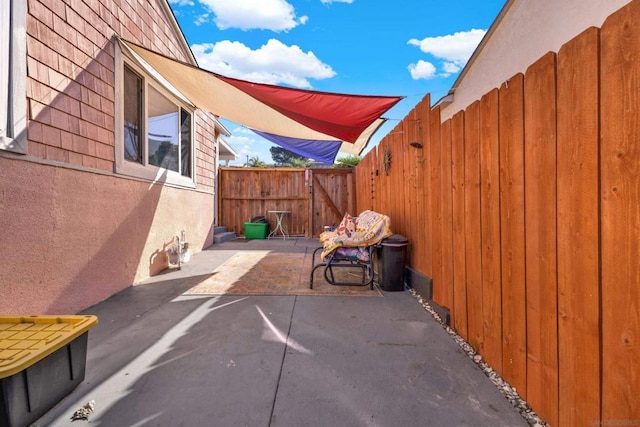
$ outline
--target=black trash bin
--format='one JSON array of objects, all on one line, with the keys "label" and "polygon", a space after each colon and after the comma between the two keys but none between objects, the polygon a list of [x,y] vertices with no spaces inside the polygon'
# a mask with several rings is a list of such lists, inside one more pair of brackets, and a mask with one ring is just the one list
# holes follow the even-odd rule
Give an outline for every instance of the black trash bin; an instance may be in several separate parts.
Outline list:
[{"label": "black trash bin", "polygon": [[261,216],[256,216],[251,218],[250,222],[253,223],[267,223],[267,220],[265,216],[263,216],[259,215]]},{"label": "black trash bin", "polygon": [[406,252],[408,244],[408,239],[404,236],[397,234],[393,234],[381,242],[381,247],[378,251],[377,262],[378,283],[382,290],[387,291],[404,291],[404,272],[405,268]]}]

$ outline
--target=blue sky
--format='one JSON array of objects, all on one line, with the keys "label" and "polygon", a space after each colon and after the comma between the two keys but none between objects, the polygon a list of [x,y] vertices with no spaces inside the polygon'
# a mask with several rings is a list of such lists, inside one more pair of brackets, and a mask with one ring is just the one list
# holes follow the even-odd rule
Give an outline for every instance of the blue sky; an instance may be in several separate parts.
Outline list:
[{"label": "blue sky", "polygon": [[[429,92],[433,102],[446,95],[462,68],[504,4],[506,0],[398,0],[394,2],[378,0],[168,0],[200,66],[219,74],[251,81],[322,91],[371,95],[398,95],[407,97],[385,115],[389,120],[374,136],[364,154],[375,145]],[[256,156],[268,164],[272,163],[269,149],[273,144],[232,122],[222,121],[233,134],[227,141],[240,155],[235,165],[245,164],[247,158]]]}]

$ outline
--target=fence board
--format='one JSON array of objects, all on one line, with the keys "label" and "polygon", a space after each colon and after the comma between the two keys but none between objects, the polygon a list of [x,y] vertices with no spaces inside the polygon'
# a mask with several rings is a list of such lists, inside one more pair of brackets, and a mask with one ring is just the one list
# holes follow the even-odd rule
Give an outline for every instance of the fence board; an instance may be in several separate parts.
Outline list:
[{"label": "fence board", "polygon": [[465,152],[464,198],[465,204],[464,208],[465,216],[465,252],[466,280],[469,342],[475,350],[482,353],[483,347],[483,319],[481,247],[480,190],[480,158],[479,135],[479,103],[477,100],[465,110],[465,132],[464,136]]},{"label": "fence board", "polygon": [[526,279],[527,321],[527,400],[538,409],[538,413],[550,424],[557,425],[558,418],[557,297],[556,234],[556,69],[555,54],[549,53],[529,67],[525,75],[525,187]]},{"label": "fence board", "polygon": [[464,180],[465,162],[464,128],[464,112],[459,112],[451,118],[452,152],[452,211],[453,245],[455,249],[453,259],[453,273],[454,301],[452,317],[452,323],[458,334],[467,340],[468,332],[467,299],[465,257],[465,226],[464,203],[464,191],[465,185]]},{"label": "fence board", "polygon": [[501,282],[500,235],[500,210],[499,146],[499,124],[498,120],[499,106],[498,90],[495,89],[482,97],[480,103],[480,158],[481,202],[480,206],[482,254],[482,301],[484,349],[483,355],[486,360],[498,373],[502,373],[502,305]]},{"label": "fence board", "polygon": [[417,148],[416,180],[417,191],[416,216],[416,235],[410,236],[414,243],[413,247],[415,252],[414,259],[416,262],[412,266],[420,271],[424,268],[425,262],[428,255],[427,248],[427,240],[423,236],[426,222],[425,213],[427,206],[426,194],[428,194],[425,184],[426,175],[425,162],[427,155],[429,144],[429,132],[424,120],[425,115],[431,107],[431,98],[428,94],[416,105],[416,133],[415,135],[416,141],[422,143],[422,148]]},{"label": "fence board", "polygon": [[441,277],[442,283],[441,287],[440,300],[436,300],[439,304],[446,307],[453,308],[454,304],[453,255],[454,251],[453,246],[452,199],[452,166],[451,125],[451,121],[449,120],[442,124],[441,131],[441,184],[440,188],[441,200],[441,217],[442,215],[441,228],[442,264]]},{"label": "fence board", "polygon": [[435,106],[430,112],[430,141],[429,148],[430,166],[431,170],[430,175],[430,187],[434,189],[432,194],[430,207],[431,215],[431,233],[430,238],[432,242],[431,249],[433,288],[433,299],[437,301],[442,301],[445,292],[443,288],[445,285],[442,279],[442,215],[441,208],[442,204],[441,197],[439,190],[441,187],[441,140],[440,129],[441,125],[440,116],[440,107]]},{"label": "fence board", "polygon": [[[417,200],[417,159],[415,149],[408,144],[416,139],[415,135],[417,127],[416,124],[416,107],[414,107],[405,118],[404,125],[404,132],[402,135],[402,149],[404,168],[405,194],[403,202],[406,221],[406,227],[405,231],[406,235],[415,235],[418,231],[416,226],[417,218],[416,202]],[[416,250],[418,246],[418,242],[410,241],[408,248],[408,265],[415,265],[416,255]]]},{"label": "fence board", "polygon": [[360,161],[361,166],[355,169],[355,179],[357,184],[356,199],[356,211],[360,212],[364,210],[374,210],[373,201],[375,193],[374,181],[375,167],[375,155],[376,151],[375,148],[367,153]]},{"label": "fence board", "polygon": [[406,189],[404,157],[403,153],[405,149],[403,142],[405,129],[406,120],[402,120],[398,126],[391,140],[390,148],[391,156],[391,165],[389,175],[390,195],[388,207],[388,214],[391,220],[392,230],[395,233],[407,235],[407,228],[404,202]]},{"label": "fence board", "polygon": [[[391,216],[392,213],[390,208],[392,197],[391,173],[390,169],[387,173],[384,167],[386,155],[392,156],[392,147],[393,137],[391,137],[386,139],[379,149],[379,157],[380,181],[383,192],[381,200],[380,212]],[[394,226],[393,222],[393,218],[391,218],[391,225]]]},{"label": "fence board", "polygon": [[424,114],[429,111],[430,98],[427,94],[416,106],[414,110],[415,128],[413,133],[414,140],[422,144],[422,148],[411,148],[415,156],[415,184],[416,188],[415,219],[415,232],[410,236],[406,236],[410,238],[411,258],[411,266],[418,271],[425,272],[426,259],[428,255],[427,248],[427,240],[423,236],[426,222],[425,215],[425,211],[427,206],[426,195],[427,188],[425,184],[426,178],[425,160],[428,155],[429,150],[426,140],[428,137],[428,127],[424,123]]},{"label": "fence board", "polygon": [[[370,158],[369,162],[370,168],[370,173],[368,177],[364,177],[369,179],[371,183],[371,205],[369,209],[376,211],[376,205],[375,207],[376,199],[376,191],[377,193],[376,182],[378,171],[377,165],[378,163],[378,154],[377,147],[371,150],[368,155]],[[359,211],[364,210],[363,208]],[[355,191],[358,193],[358,190]]]},{"label": "fence board", "polygon": [[381,164],[382,146],[384,139],[375,148],[370,151],[374,152],[375,150],[375,154],[372,159],[373,183],[374,190],[373,191],[373,210],[377,212],[381,212],[381,202],[383,195],[383,190],[381,186],[381,175],[382,173]]},{"label": "fence board", "polygon": [[526,398],[526,308],[525,285],[524,182],[524,75],[517,74],[501,86],[499,96],[500,156],[500,195],[501,242],[502,298],[503,357],[502,376],[518,390],[521,396]]},{"label": "fence board", "polygon": [[431,278],[433,277],[433,242],[432,235],[433,226],[431,205],[432,207],[432,197],[434,197],[434,190],[431,184],[431,158],[429,149],[433,136],[431,133],[431,111],[430,106],[424,105],[419,118],[420,122],[421,130],[423,134],[423,161],[422,166],[423,176],[423,206],[424,206],[422,219],[424,227],[424,255],[421,266],[421,272],[425,275]]},{"label": "fence board", "polygon": [[601,31],[601,143],[602,249],[602,362],[603,367],[602,388],[602,420],[631,420],[638,425],[640,421],[640,198],[640,109],[640,3],[635,0],[607,19]]},{"label": "fence board", "polygon": [[564,46],[558,53],[558,134],[557,146],[558,200],[558,296],[559,384],[559,425],[587,425],[594,420],[600,420],[600,375],[600,354],[592,350],[599,347],[599,270],[598,255],[599,237],[598,222],[599,218],[598,183],[598,57],[598,29],[592,28]]}]

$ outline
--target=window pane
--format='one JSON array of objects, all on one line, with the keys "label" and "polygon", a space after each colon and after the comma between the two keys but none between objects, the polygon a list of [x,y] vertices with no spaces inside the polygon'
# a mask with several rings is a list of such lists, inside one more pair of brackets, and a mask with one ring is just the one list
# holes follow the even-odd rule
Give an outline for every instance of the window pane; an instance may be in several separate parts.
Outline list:
[{"label": "window pane", "polygon": [[149,164],[179,172],[179,108],[151,86],[149,87],[148,102],[148,138]]},{"label": "window pane", "polygon": [[141,134],[141,129],[140,125],[141,121],[142,91],[142,79],[125,66],[124,71],[124,143],[125,159],[128,160],[142,163]]},{"label": "window pane", "polygon": [[181,174],[187,177],[191,177],[191,126],[191,114],[181,108]]}]

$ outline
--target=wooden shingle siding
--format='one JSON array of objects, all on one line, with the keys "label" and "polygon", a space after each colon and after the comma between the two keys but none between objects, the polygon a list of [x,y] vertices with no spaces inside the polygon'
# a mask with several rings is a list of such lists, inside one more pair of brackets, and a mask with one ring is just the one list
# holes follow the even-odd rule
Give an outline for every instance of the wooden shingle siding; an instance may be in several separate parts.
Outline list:
[{"label": "wooden shingle siding", "polygon": [[[27,22],[27,97],[29,154],[43,159],[107,171],[114,171],[114,149],[115,81],[113,36],[117,35],[181,61],[189,62],[189,54],[179,41],[179,37],[160,0],[139,1],[135,0],[114,1],[110,0],[67,1],[53,0],[29,0]],[[196,115],[196,163],[197,185],[206,191],[214,191],[214,178],[213,127],[210,116],[203,112]]]}]

